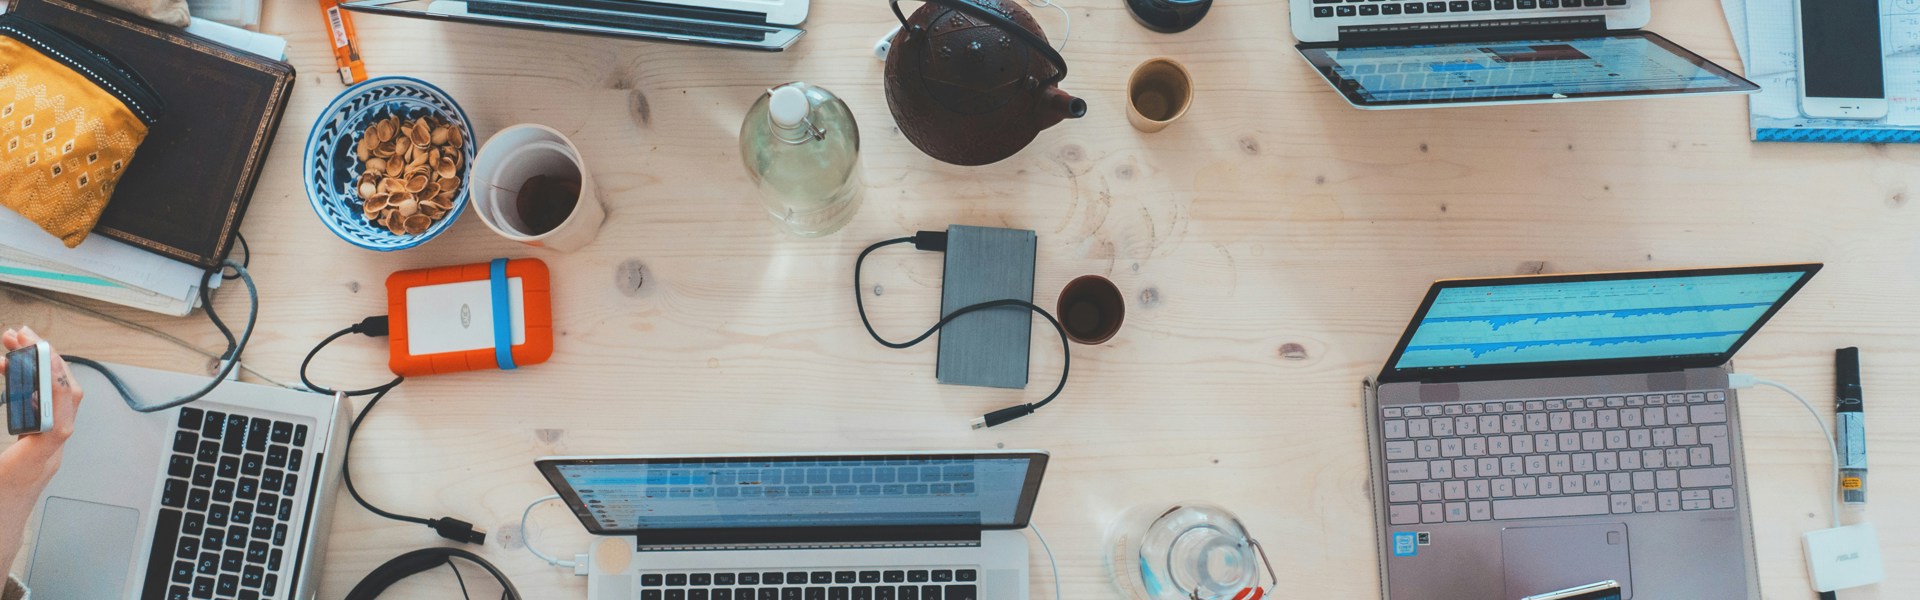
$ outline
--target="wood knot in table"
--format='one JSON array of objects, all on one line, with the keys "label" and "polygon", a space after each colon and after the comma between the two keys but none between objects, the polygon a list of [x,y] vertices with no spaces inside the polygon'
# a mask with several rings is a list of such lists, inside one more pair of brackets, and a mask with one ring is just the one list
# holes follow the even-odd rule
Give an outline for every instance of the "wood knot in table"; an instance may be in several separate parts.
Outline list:
[{"label": "wood knot in table", "polygon": [[1296,361],[1307,360],[1309,357],[1306,347],[1298,343],[1289,342],[1281,345],[1278,350],[1279,356],[1284,359]]},{"label": "wood knot in table", "polygon": [[648,275],[645,265],[636,259],[629,259],[616,266],[615,281],[616,288],[624,295],[631,297],[639,296],[644,290]]}]

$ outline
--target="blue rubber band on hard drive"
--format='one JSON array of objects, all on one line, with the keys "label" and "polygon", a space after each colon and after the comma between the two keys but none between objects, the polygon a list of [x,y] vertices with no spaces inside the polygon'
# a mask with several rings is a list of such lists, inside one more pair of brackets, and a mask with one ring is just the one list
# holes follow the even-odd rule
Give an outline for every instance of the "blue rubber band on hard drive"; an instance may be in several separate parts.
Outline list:
[{"label": "blue rubber band on hard drive", "polygon": [[512,370],[517,368],[512,358],[511,313],[508,280],[506,272],[507,258],[493,259],[490,264],[490,276],[493,313],[493,327],[497,368],[504,370]]}]

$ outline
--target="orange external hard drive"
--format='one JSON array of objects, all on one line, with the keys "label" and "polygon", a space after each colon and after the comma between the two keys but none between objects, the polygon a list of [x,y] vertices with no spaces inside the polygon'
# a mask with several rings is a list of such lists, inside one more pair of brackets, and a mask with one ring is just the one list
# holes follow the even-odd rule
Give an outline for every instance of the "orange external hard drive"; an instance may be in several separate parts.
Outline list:
[{"label": "orange external hard drive", "polygon": [[387,278],[390,325],[390,368],[395,374],[408,377],[495,368],[507,370],[548,361],[554,348],[550,298],[551,281],[547,264],[537,259],[496,259],[491,262],[397,272]]}]

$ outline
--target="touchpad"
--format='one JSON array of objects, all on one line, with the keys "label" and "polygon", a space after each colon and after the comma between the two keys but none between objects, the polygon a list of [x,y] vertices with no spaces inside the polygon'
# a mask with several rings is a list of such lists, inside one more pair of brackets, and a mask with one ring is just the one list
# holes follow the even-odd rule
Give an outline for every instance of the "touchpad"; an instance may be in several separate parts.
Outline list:
[{"label": "touchpad", "polygon": [[139,513],[134,509],[56,497],[51,497],[45,504],[39,531],[36,536],[28,583],[38,598],[126,598],[127,577],[137,544]]},{"label": "touchpad", "polygon": [[1517,600],[1524,597],[1610,580],[1620,582],[1623,598],[1632,598],[1631,578],[1629,569],[1627,527],[1622,523],[1506,528],[1502,535],[1505,581],[1505,600]]}]

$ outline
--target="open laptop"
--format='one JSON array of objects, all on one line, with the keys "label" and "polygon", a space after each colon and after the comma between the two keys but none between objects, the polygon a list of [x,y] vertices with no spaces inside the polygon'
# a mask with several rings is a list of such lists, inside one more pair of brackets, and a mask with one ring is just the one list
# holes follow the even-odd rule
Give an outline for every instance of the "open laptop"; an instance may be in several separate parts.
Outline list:
[{"label": "open laptop", "polygon": [[[336,456],[345,446],[346,403],[331,397],[227,381],[205,398],[180,408],[145,415],[128,409],[105,378],[91,369],[76,366],[72,371],[91,396],[81,406],[74,435],[65,443],[63,466],[37,504],[30,530],[33,544],[26,580],[35,598],[120,600],[257,599],[310,600],[316,596],[341,466]],[[206,378],[112,364],[113,371],[146,400],[171,398],[204,386]]]},{"label": "open laptop", "polygon": [[633,537],[635,553],[613,570],[597,559],[589,571],[589,600],[614,600],[807,598],[812,599],[1026,600],[1029,596],[1028,547],[1024,534],[1049,457],[1038,451],[989,451],[965,453],[563,457],[541,459],[537,467],[592,534]]},{"label": "open laptop", "polygon": [[792,45],[804,32],[799,27],[808,15],[810,0],[345,0],[340,6],[352,11],[512,27],[709,45],[767,51],[781,51]]},{"label": "open laptop", "polygon": [[1390,600],[1446,599],[1513,600],[1607,580],[1619,582],[1623,598],[1708,600],[1759,598],[1737,403],[1729,386],[1729,359],[1821,267],[1817,263],[1737,268],[1451,280],[1435,283],[1365,399],[1384,594]]},{"label": "open laptop", "polygon": [[1594,100],[1681,95],[1755,92],[1759,86],[1656,34],[1640,30],[1650,19],[1652,0],[1289,0],[1292,29],[1301,54],[1353,107],[1375,109]]}]

